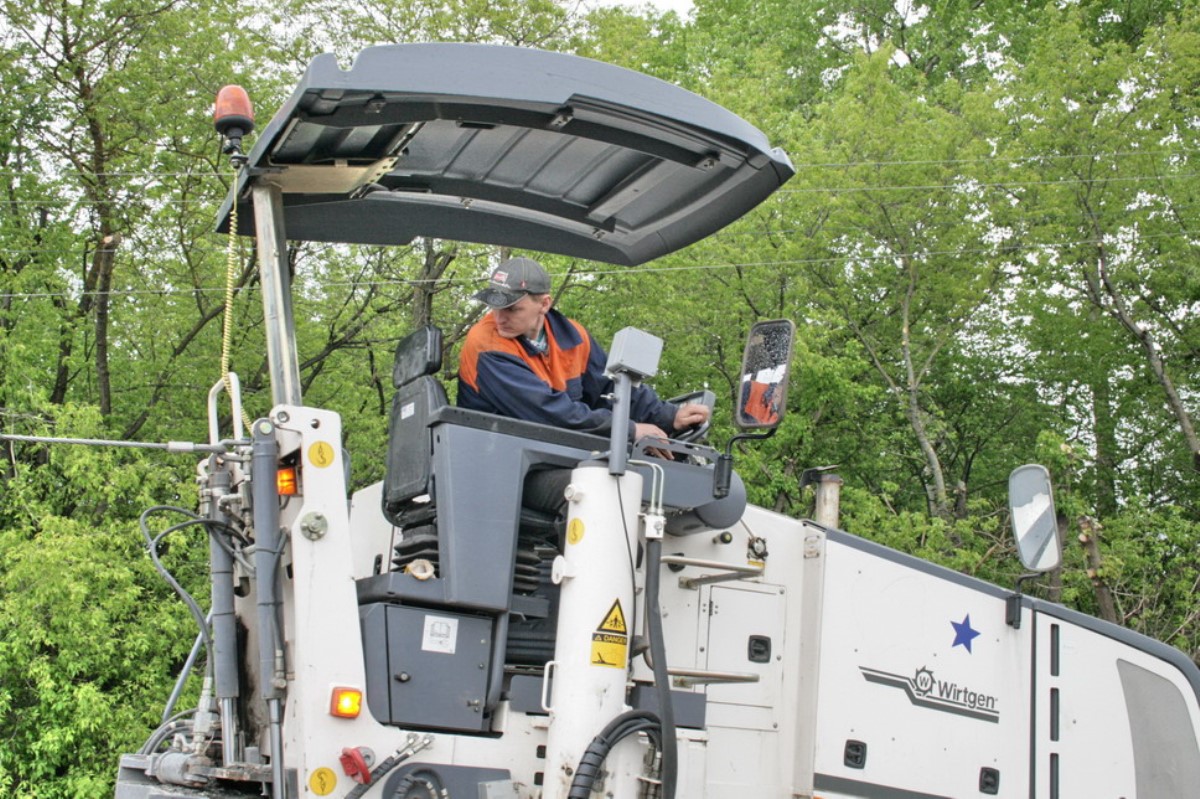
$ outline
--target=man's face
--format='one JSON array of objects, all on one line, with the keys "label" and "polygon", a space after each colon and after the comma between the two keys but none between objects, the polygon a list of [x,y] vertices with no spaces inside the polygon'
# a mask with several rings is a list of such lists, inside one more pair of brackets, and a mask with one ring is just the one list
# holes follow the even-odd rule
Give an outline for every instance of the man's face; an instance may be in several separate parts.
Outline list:
[{"label": "man's face", "polygon": [[506,339],[513,339],[521,336],[536,337],[541,327],[542,321],[552,302],[550,295],[531,295],[527,294],[516,303],[506,308],[492,310],[499,334]]}]

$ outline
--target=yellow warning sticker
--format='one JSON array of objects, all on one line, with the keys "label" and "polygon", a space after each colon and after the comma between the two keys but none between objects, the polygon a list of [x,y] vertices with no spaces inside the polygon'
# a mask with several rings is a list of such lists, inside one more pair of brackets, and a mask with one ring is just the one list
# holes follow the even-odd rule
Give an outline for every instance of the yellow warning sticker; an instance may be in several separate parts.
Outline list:
[{"label": "yellow warning sticker", "polygon": [[309,786],[314,793],[320,796],[325,796],[331,794],[336,787],[337,779],[335,772],[331,769],[326,767],[322,767],[313,771],[309,780]]},{"label": "yellow warning sticker", "polygon": [[626,620],[619,599],[616,599],[597,629],[592,635],[592,641],[590,663],[595,666],[618,668],[626,668],[628,648],[628,630]]},{"label": "yellow warning sticker", "polygon": [[626,668],[628,643],[626,635],[595,632],[592,637],[590,665],[615,668]]},{"label": "yellow warning sticker", "polygon": [[576,517],[569,522],[567,532],[567,539],[570,544],[578,544],[584,536],[585,528],[583,521]]},{"label": "yellow warning sticker", "polygon": [[318,441],[310,446],[308,453],[309,462],[314,466],[320,468],[325,468],[333,464],[335,455],[335,451],[330,443],[322,441]]},{"label": "yellow warning sticker", "polygon": [[616,599],[612,606],[597,629],[598,632],[612,632],[624,634],[628,633],[625,617],[622,610],[619,599]]}]

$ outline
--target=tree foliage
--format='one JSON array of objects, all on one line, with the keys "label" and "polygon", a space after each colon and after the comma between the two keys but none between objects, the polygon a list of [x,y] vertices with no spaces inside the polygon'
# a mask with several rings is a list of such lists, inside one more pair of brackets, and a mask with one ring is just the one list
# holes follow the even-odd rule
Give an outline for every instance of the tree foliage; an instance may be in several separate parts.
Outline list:
[{"label": "tree foliage", "polygon": [[[351,7],[301,0],[266,9],[143,0],[4,2],[0,88],[11,101],[0,110],[0,426],[6,433],[158,440],[208,438],[205,396],[219,376],[223,350],[242,379],[251,416],[270,408],[253,243],[232,245],[232,336],[223,339],[228,240],[211,232],[215,211],[234,177],[210,128],[210,100],[224,83],[245,84],[265,119],[316,52],[334,51],[345,64],[363,47],[387,42],[459,40],[564,50],[642,70],[707,96],[749,119],[792,156],[797,176],[765,204],[715,236],[641,268],[623,269],[548,256],[560,305],[605,341],[627,324],[661,335],[666,345],[657,387],[665,396],[708,385],[721,397],[713,437],[728,438],[744,332],[758,319],[790,317],[800,328],[787,418],[776,437],[738,455],[753,501],[796,516],[810,511],[798,479],[806,468],[836,463],[845,483],[842,524],[848,531],[1006,585],[1019,573],[1006,537],[1005,480],[1013,466],[1038,461],[1052,469],[1067,543],[1064,567],[1042,591],[1051,598],[1155,636],[1200,659],[1198,623],[1200,309],[1196,161],[1200,139],[1200,12],[1193,1],[936,3],[699,0],[687,18],[644,6],[590,8],[571,2],[379,0]],[[154,720],[195,632],[189,617],[149,568],[136,519],[150,504],[192,505],[191,461],[124,451],[0,443],[0,788],[17,797],[91,797],[107,792],[118,751],[131,749]],[[425,239],[398,249],[303,244],[290,251],[305,402],[341,412],[357,488],[380,479],[394,344],[418,323],[441,325],[449,343],[444,377],[454,378],[454,346],[479,313],[470,291],[502,253],[477,245]],[[206,541],[179,534],[166,555],[185,583],[203,589]]]}]

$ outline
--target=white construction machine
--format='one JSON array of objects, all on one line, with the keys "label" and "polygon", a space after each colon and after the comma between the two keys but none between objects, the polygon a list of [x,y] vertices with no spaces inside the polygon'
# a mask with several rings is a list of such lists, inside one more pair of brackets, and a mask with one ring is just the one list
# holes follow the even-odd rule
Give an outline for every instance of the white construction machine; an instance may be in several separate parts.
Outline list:
[{"label": "white construction machine", "polygon": [[[662,341],[632,328],[618,333],[609,357],[615,434],[608,439],[453,407],[437,379],[443,344],[436,328],[418,329],[398,347],[386,480],[350,498],[339,416],[302,404],[285,254],[288,240],[398,244],[429,236],[517,247],[624,265],[642,263],[697,241],[752,209],[794,174],[791,164],[757,129],[714,103],[645,75],[570,55],[483,45],[425,44],[369,48],[344,72],[330,55],[319,57],[247,155],[239,148],[253,121],[233,90],[218,103],[218,124],[240,169],[219,228],[257,237],[274,408],[244,430],[236,378],[230,375],[210,393],[210,456],[200,464],[201,523],[211,534],[212,593],[207,613],[194,602],[206,670],[198,709],[165,717],[140,751],[121,757],[115,799],[365,797],[369,799],[781,799],[795,797],[898,799],[1183,799],[1200,796],[1200,670],[1177,650],[1114,625],[914,559],[845,532],[819,507],[816,521],[791,519],[748,504],[730,454],[704,445],[702,429],[667,444],[673,458],[654,457],[625,438],[630,387],[655,375]],[[770,436],[783,413],[794,326],[783,319],[756,324],[747,343],[737,441]],[[1013,472],[1012,503],[1019,554],[1034,572],[1056,567],[1060,548],[1047,474],[1033,465]],[[561,506],[527,507],[526,484],[569,472]],[[835,506],[836,477],[817,475],[821,508]]]}]

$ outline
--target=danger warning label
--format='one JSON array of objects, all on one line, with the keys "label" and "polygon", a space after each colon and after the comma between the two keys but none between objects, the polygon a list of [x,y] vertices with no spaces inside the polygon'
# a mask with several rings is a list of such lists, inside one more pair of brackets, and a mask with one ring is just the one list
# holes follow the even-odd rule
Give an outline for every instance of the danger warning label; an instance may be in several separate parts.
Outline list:
[{"label": "danger warning label", "polygon": [[618,598],[613,604],[592,636],[591,656],[590,665],[623,669],[626,667],[628,648],[628,630],[624,614]]},{"label": "danger warning label", "polygon": [[625,617],[622,609],[619,600],[615,600],[611,608],[597,629],[601,632],[610,632],[624,634],[628,633]]}]

